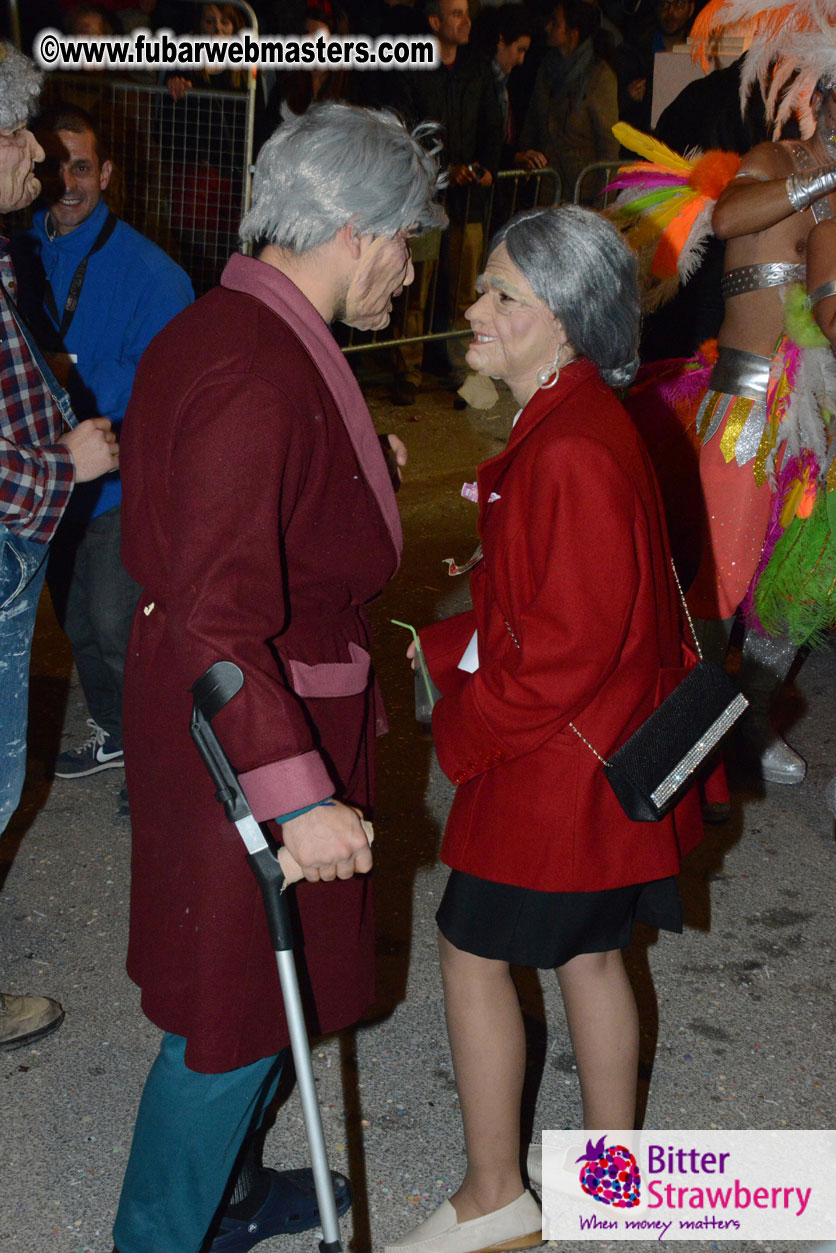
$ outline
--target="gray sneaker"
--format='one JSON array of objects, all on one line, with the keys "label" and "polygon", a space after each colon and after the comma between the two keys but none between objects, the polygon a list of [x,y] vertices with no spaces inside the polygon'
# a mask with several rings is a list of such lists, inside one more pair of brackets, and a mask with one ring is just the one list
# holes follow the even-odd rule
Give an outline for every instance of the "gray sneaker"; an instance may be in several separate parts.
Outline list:
[{"label": "gray sneaker", "polygon": [[54,772],[57,778],[75,778],[84,777],[103,770],[125,766],[122,745],[117,746],[112,740],[109,733],[99,726],[94,719],[89,718],[86,723],[91,729],[91,733],[87,741],[76,748],[63,752],[57,757]]},{"label": "gray sneaker", "polygon": [[62,1023],[65,1015],[61,1006],[53,999],[40,996],[23,996],[0,993],[0,1051],[7,1051],[26,1046],[56,1030]]}]

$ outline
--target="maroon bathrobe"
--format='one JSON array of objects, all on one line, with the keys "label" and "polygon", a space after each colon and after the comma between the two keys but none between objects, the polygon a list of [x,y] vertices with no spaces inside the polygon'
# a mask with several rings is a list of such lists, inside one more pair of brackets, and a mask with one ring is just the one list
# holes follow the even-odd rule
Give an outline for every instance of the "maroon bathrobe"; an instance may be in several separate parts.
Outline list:
[{"label": "maroon bathrobe", "polygon": [[[242,668],[246,684],[213,722],[260,821],[288,813],[332,794],[369,811],[373,793],[373,737],[383,718],[369,661],[369,628],[363,607],[396,572],[402,543],[396,504],[374,428],[356,383],[322,318],[288,279],[263,262],[234,255],[220,286],[174,319],[149,347],[140,364],[125,424],[122,456],[124,561],[142,588],[126,663],[124,741],[133,830],[132,888],[128,973],[142,990],[142,1009],[159,1028],[187,1037],[186,1065],[210,1073],[235,1068],[278,1052],[289,1039],[261,898],[237,831],[226,819],[189,734],[190,686],[215,660],[229,659]],[[301,976],[312,1030],[335,1031],[355,1021],[374,999],[371,881],[360,875],[350,881],[296,886]]]}]

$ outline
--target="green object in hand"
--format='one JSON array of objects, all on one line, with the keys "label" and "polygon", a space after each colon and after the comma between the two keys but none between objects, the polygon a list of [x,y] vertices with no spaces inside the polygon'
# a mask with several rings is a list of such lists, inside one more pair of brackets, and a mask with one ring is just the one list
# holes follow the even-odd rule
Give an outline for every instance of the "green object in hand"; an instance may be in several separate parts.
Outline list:
[{"label": "green object in hand", "polygon": [[417,631],[414,627],[406,623],[393,619],[392,623],[409,631],[412,635],[415,646],[414,658],[416,666],[416,719],[420,722],[430,722],[433,707],[440,694],[430,676]]}]

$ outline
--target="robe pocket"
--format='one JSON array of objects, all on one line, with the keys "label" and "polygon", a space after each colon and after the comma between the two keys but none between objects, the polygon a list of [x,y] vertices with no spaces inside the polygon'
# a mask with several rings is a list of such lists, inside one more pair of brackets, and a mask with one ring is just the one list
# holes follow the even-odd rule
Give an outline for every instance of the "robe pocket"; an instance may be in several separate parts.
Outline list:
[{"label": "robe pocket", "polygon": [[352,642],[348,645],[351,661],[344,663],[320,663],[311,665],[295,660],[289,660],[287,664],[290,673],[293,690],[302,698],[326,698],[350,696],[362,693],[367,689],[371,665],[370,655],[365,649]]}]

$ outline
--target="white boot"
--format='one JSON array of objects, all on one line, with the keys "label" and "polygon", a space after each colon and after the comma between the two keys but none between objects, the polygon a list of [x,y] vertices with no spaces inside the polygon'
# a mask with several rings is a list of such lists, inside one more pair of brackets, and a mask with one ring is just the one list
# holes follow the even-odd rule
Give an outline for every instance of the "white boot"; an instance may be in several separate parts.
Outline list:
[{"label": "white boot", "polygon": [[772,700],[783,684],[792,666],[798,651],[796,646],[790,639],[759,636],[754,630],[747,630],[743,646],[743,661],[740,674],[741,689],[751,705],[741,720],[741,737],[745,746],[758,760],[762,776],[766,781],[786,785],[797,785],[803,781],[807,769],[805,760],[789,746],[771,725],[769,714]]}]

